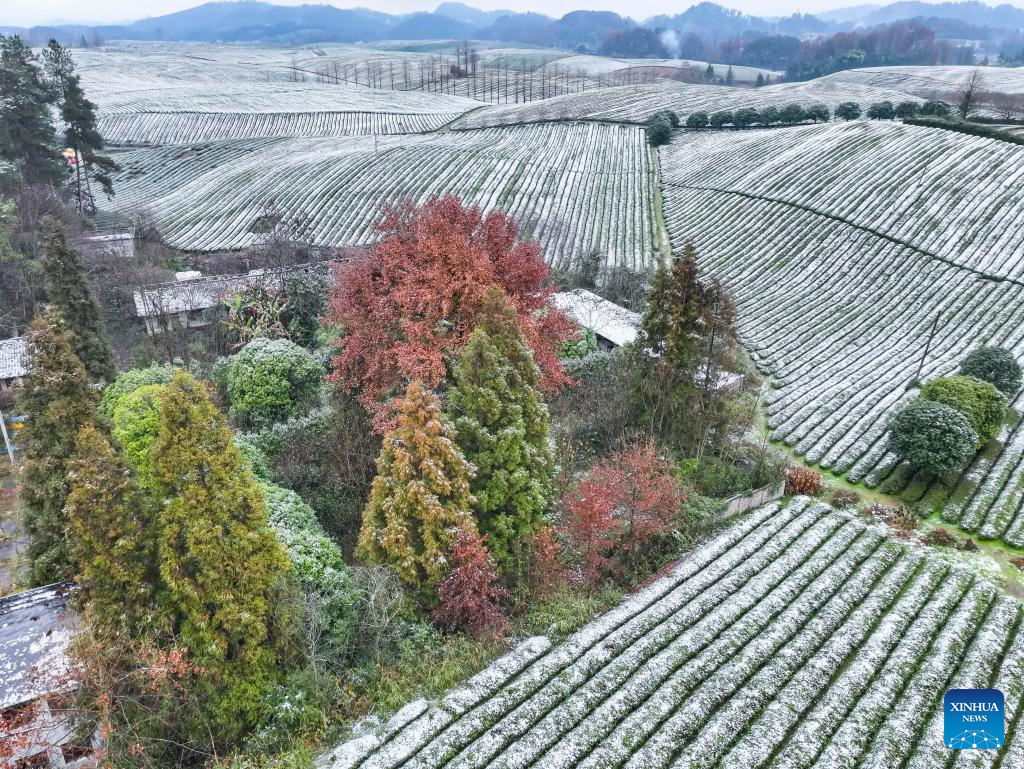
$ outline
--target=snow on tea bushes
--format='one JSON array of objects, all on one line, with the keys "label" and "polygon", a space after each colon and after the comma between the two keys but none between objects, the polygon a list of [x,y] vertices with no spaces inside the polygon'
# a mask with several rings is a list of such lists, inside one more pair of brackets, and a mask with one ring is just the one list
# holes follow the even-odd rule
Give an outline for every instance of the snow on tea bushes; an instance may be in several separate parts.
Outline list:
[{"label": "snow on tea bushes", "polygon": [[122,169],[115,179],[116,196],[110,204],[127,213],[147,210],[170,245],[187,250],[237,249],[259,240],[259,225],[268,210],[300,221],[315,243],[323,245],[358,245],[373,241],[373,226],[384,204],[452,193],[489,209],[499,208],[515,216],[523,233],[540,241],[550,262],[565,267],[573,258],[597,248],[609,264],[638,268],[650,263],[654,249],[652,169],[643,131],[634,127],[578,123],[425,135],[228,141],[130,151],[117,156]]},{"label": "snow on tea bushes", "polygon": [[735,768],[885,765],[916,767],[947,766],[951,757],[941,744],[942,695],[951,686],[1005,685],[1007,734],[1020,722],[1024,641],[1021,605],[972,573],[928,555],[823,504],[798,497],[786,506],[764,506],[684,559],[673,571],[556,646],[533,638],[437,703],[413,702],[380,729],[370,731],[321,758],[318,766],[336,769],[468,769],[472,767],[560,769],[711,767]]},{"label": "snow on tea bushes", "polygon": [[1003,93],[1024,94],[1024,67],[994,67],[962,65],[958,66],[908,66],[874,67],[841,71],[818,79],[822,82],[831,82],[843,86],[851,84],[893,89],[927,98],[947,98],[977,70],[984,77],[984,90]]},{"label": "snow on tea bushes", "polygon": [[[556,63],[559,67],[582,72],[591,77],[611,74],[634,68],[655,68],[667,70],[677,69],[688,70],[698,70],[702,76],[710,62],[705,61],[680,59],[637,59],[615,58],[591,55],[573,55],[559,58]],[[739,83],[754,83],[758,76],[776,78],[781,77],[784,73],[767,69],[738,65],[733,65],[733,79]],[[724,78],[730,66],[722,63],[711,63],[714,68],[716,77]]]},{"label": "snow on tea bushes", "polygon": [[107,142],[113,144],[153,145],[241,138],[335,136],[365,134],[400,134],[434,130],[480,105],[473,101],[441,94],[371,90],[366,88],[300,83],[253,83],[242,89],[220,85],[201,85],[129,92],[108,98],[99,112],[99,129]]},{"label": "snow on tea bushes", "polygon": [[917,477],[887,451],[886,418],[916,394],[909,384],[917,377],[928,335],[938,317],[935,336],[920,373],[921,381],[955,372],[967,352],[982,343],[1006,346],[1024,360],[1024,199],[1015,180],[1024,170],[1023,150],[1003,143],[894,124],[853,123],[776,131],[680,137],[661,153],[665,220],[674,249],[693,241],[703,270],[723,280],[738,301],[742,339],[765,370],[773,375],[774,390],[767,402],[770,428],[811,463],[939,510],[971,531],[1024,547],[1024,429],[1015,423],[1007,425],[997,444],[986,448],[952,488]]},{"label": "snow on tea bushes", "polygon": [[682,172],[666,171],[666,180],[694,187],[737,191],[752,196],[801,206],[881,234],[924,251],[937,258],[996,278],[1024,276],[1024,147],[989,139],[887,121],[856,121],[825,126],[808,126],[782,131],[727,134],[712,131],[684,135],[665,154],[667,167],[680,168]]},{"label": "snow on tea bushes", "polygon": [[831,108],[844,101],[858,101],[866,104],[887,99],[898,101],[909,98],[901,93],[851,85],[843,88],[812,86],[806,83],[750,89],[668,82],[659,82],[651,84],[628,85],[590,90],[522,104],[508,104],[488,107],[468,114],[453,124],[453,128],[474,128],[556,120],[600,120],[644,124],[652,114],[662,110],[673,110],[683,119],[692,112],[703,111],[710,113],[721,110],[734,110],[747,107],[759,108],[797,103],[805,107],[817,104],[826,104]]},{"label": "snow on tea bushes", "polygon": [[107,142],[116,145],[152,145],[173,144],[190,141],[209,141],[244,138],[297,137],[323,137],[356,135],[419,133],[433,131],[458,117],[463,113],[406,114],[363,112],[320,112],[269,113],[136,113],[102,114],[99,119],[99,129]]}]

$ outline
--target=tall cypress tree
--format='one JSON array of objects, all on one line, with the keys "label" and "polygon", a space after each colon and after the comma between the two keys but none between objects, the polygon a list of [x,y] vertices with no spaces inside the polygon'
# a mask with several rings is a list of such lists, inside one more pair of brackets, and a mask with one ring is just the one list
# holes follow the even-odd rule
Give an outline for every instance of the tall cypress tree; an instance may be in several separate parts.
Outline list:
[{"label": "tall cypress tree", "polygon": [[157,533],[151,507],[143,497],[130,471],[115,451],[106,435],[92,423],[86,423],[77,433],[75,458],[69,463],[68,477],[70,488],[65,509],[68,520],[68,549],[75,566],[76,579],[91,618],[106,628],[124,630],[134,636],[143,628],[153,609],[155,582]]},{"label": "tall cypress tree", "polygon": [[97,128],[96,107],[85,95],[78,75],[74,74],[74,64],[70,51],[52,38],[43,53],[46,71],[52,81],[62,119],[65,125],[65,142],[75,153],[76,160],[73,186],[79,214],[91,213],[96,209],[90,187],[90,177],[95,178],[108,196],[114,195],[110,174],[117,170],[117,164],[110,158],[102,154],[103,140]]},{"label": "tall cypress tree", "polygon": [[527,398],[508,381],[513,379],[521,387],[526,386],[501,355],[483,327],[474,331],[462,352],[455,370],[455,384],[449,395],[448,412],[457,431],[457,442],[468,460],[477,470],[471,485],[479,529],[485,534],[492,554],[505,573],[516,571],[522,566],[523,545],[543,522],[552,496],[551,457],[546,444],[540,449],[529,440],[522,402]]},{"label": "tall cypress tree", "polygon": [[157,605],[177,643],[187,646],[190,658],[200,669],[191,684],[204,716],[184,726],[188,742],[209,744],[211,730],[218,747],[234,746],[262,717],[264,694],[283,674],[276,612],[281,588],[289,570],[287,557],[269,526],[265,499],[234,441],[223,414],[214,405],[206,387],[181,370],[160,396],[160,429],[151,453],[162,505],[158,514],[160,582]]},{"label": "tall cypress tree", "polygon": [[73,349],[93,380],[112,381],[117,373],[116,359],[104,330],[99,308],[86,283],[82,266],[77,254],[67,246],[64,229],[52,218],[46,217],[41,224],[44,247],[43,268],[46,293],[51,306],[64,322],[69,332]]},{"label": "tall cypress tree", "polygon": [[[502,359],[509,368],[507,376],[513,395],[522,410],[527,440],[536,453],[538,464],[543,459],[548,468],[542,474],[547,482],[553,483],[554,473],[554,462],[548,440],[549,426],[549,413],[539,388],[541,372],[534,359],[533,353],[520,328],[516,310],[500,287],[492,284],[485,292],[478,324],[488,335]],[[540,472],[541,464],[536,468]]]},{"label": "tall cypress tree", "polygon": [[18,35],[0,36],[0,159],[13,163],[26,183],[39,183],[58,184],[67,176],[57,149],[55,133],[50,110],[53,94],[42,77],[35,55]]},{"label": "tall cypress tree", "polygon": [[32,584],[44,584],[73,576],[73,568],[65,537],[66,517],[64,510],[69,491],[68,471],[76,450],[78,431],[93,420],[98,398],[90,383],[84,367],[72,350],[67,334],[56,316],[44,313],[32,322],[26,332],[28,373],[18,395],[18,408],[27,417],[23,440],[25,462],[22,474],[22,496],[26,506],[25,521],[28,537],[28,557]]},{"label": "tall cypress tree", "polygon": [[359,536],[357,554],[368,563],[391,563],[405,584],[424,591],[425,597],[448,575],[446,556],[454,546],[460,529],[477,533],[471,512],[473,503],[469,483],[472,469],[455,443],[455,431],[445,417],[437,396],[417,382],[412,382],[397,403],[397,426],[385,434],[377,462],[378,474],[373,481]]},{"label": "tall cypress tree", "polygon": [[642,323],[643,345],[679,372],[694,372],[702,357],[703,315],[709,299],[708,290],[699,279],[695,248],[687,243],[682,254],[673,259],[671,271],[662,266],[656,274]]}]

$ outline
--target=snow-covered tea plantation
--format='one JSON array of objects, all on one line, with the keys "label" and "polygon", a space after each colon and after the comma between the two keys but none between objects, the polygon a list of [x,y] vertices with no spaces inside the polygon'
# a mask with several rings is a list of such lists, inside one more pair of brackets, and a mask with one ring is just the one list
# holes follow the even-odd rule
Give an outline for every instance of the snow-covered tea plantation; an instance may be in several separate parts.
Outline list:
[{"label": "snow-covered tea plantation", "polygon": [[[1024,431],[1009,423],[997,444],[979,455],[955,488],[923,482],[887,452],[886,420],[896,407],[916,394],[910,383],[954,372],[967,352],[982,343],[1002,345],[1024,355],[1024,240],[1021,225],[1024,207],[1018,178],[1024,165],[1024,148],[998,141],[897,124],[857,122],[779,131],[681,136],[661,153],[665,219],[675,248],[694,241],[702,268],[722,279],[737,299],[744,342],[774,379],[767,408],[773,433],[815,464],[913,501],[924,498],[966,529],[1024,546]],[[936,331],[926,358],[924,348],[933,324]]]},{"label": "snow-covered tea plantation", "polygon": [[[773,379],[767,414],[773,433],[810,462],[913,503],[922,501],[968,531],[1024,547],[1024,428],[1014,410],[1000,435],[950,487],[916,477],[887,450],[887,417],[916,394],[910,383],[954,372],[967,352],[983,343],[1005,345],[1024,358],[1024,146],[892,121],[856,121],[758,130],[678,131],[655,161],[641,124],[666,108],[680,115],[771,106],[916,101],[959,83],[965,73],[956,67],[883,68],[845,72],[811,81],[747,88],[680,83],[657,74],[674,63],[573,55],[548,49],[482,48],[477,77],[437,79],[455,60],[443,54],[335,45],[288,48],[151,43],[84,51],[82,79],[99,104],[100,131],[115,145],[144,145],[118,155],[117,195],[100,206],[131,214],[146,212],[170,246],[192,251],[240,249],[258,242],[279,217],[298,222],[317,245],[369,244],[381,205],[406,198],[416,201],[447,192],[515,215],[525,235],[539,239],[550,264],[565,269],[589,252],[601,253],[606,268],[648,269],[659,254],[693,240],[704,272],[720,277],[738,301],[744,342]],[[988,68],[989,85],[1013,92],[1019,70]],[[610,85],[639,69],[645,83]],[[935,338],[922,364],[924,346],[934,324]]]},{"label": "snow-covered tea plantation", "polygon": [[408,199],[420,201],[449,191],[489,209],[497,206],[515,216],[523,231],[542,242],[548,260],[558,265],[596,248],[610,264],[639,269],[649,265],[654,254],[653,171],[644,132],[636,127],[575,123],[422,135],[242,140],[182,145],[134,151],[118,156],[122,169],[115,181],[118,191],[114,204],[124,212],[148,211],[170,245],[189,250],[237,249],[258,241],[268,211],[298,219],[316,244],[363,245],[374,240],[373,227],[383,204]]},{"label": "snow-covered tea plantation", "polygon": [[277,82],[248,83],[240,93],[239,86],[211,85],[123,92],[108,97],[99,118],[100,130],[109,142],[116,145],[155,145],[226,139],[416,133],[435,130],[480,105],[470,100],[444,94],[372,90],[354,86]]},{"label": "snow-covered tea plantation", "polygon": [[[967,65],[954,66],[907,66],[877,67],[841,71],[827,76],[820,80],[843,84],[854,84],[893,89],[929,98],[946,98],[978,68]],[[985,67],[983,71],[985,89],[1002,93],[1019,94],[1024,93],[1024,67]]]},{"label": "snow-covered tea plantation", "polygon": [[781,107],[793,103],[806,107],[825,103],[830,109],[843,102],[852,101],[868,104],[886,100],[897,102],[917,99],[895,91],[851,84],[836,86],[812,81],[808,83],[784,84],[753,89],[739,89],[726,86],[688,84],[668,81],[654,83],[618,86],[562,95],[549,99],[519,104],[494,105],[468,114],[454,123],[452,128],[475,128],[557,120],[598,120],[644,124],[653,114],[663,110],[673,110],[683,121],[690,113],[748,108]]},{"label": "snow-covered tea plantation", "polygon": [[671,572],[556,646],[541,636],[529,640],[436,703],[416,702],[403,709],[383,728],[370,730],[321,759],[321,767],[372,769],[447,767],[633,769],[664,767],[804,768],[865,767],[1018,767],[1024,765],[1024,740],[1011,738],[1004,750],[950,752],[943,744],[943,693],[950,688],[998,688],[1005,693],[1006,735],[1019,731],[1024,683],[1024,629],[1021,604],[978,577],[822,504],[800,497],[783,507],[765,506],[690,554]]}]

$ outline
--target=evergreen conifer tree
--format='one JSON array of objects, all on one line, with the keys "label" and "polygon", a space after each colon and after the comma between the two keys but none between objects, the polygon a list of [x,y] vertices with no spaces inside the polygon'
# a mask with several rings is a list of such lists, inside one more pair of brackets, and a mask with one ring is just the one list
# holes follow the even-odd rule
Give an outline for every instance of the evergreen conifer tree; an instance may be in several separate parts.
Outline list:
[{"label": "evergreen conifer tree", "polygon": [[[531,349],[522,333],[516,308],[509,302],[503,290],[498,285],[490,285],[484,294],[478,326],[486,332],[501,358],[509,368],[507,378],[513,394],[522,410],[527,440],[537,454],[538,462],[543,454],[548,467],[544,475],[553,480],[554,462],[548,441],[549,425],[549,413],[540,390],[542,374]],[[540,464],[536,467],[540,473]]]},{"label": "evergreen conifer tree", "polygon": [[156,531],[150,508],[144,500],[130,471],[114,450],[106,435],[92,423],[87,423],[79,430],[76,441],[76,456],[69,464],[69,492],[65,509],[68,517],[68,549],[75,566],[77,580],[89,617],[105,628],[123,629],[133,636],[139,633],[151,611],[155,584]]},{"label": "evergreen conifer tree", "polygon": [[220,747],[235,745],[261,718],[265,692],[282,674],[275,610],[289,561],[269,525],[265,498],[245,462],[222,413],[215,407],[205,386],[180,370],[160,396],[160,430],[151,454],[158,483],[160,588],[157,601],[168,627],[201,671],[195,678],[193,694],[202,705],[203,717],[184,727],[189,741],[209,743],[209,729]]},{"label": "evergreen conifer tree", "polygon": [[84,367],[73,351],[66,332],[57,318],[51,313],[44,313],[36,318],[26,331],[28,373],[18,394],[18,408],[27,418],[23,437],[24,459],[22,496],[26,506],[25,521],[28,537],[28,557],[32,584],[46,584],[73,576],[73,569],[65,537],[66,519],[64,509],[69,490],[68,477],[69,462],[75,456],[78,431],[93,420],[98,397],[90,384]]},{"label": "evergreen conifer tree", "polygon": [[377,463],[378,473],[372,485],[359,536],[357,555],[367,563],[388,563],[394,566],[403,582],[428,594],[446,577],[449,569],[446,556],[454,545],[460,529],[477,533],[471,512],[474,501],[470,492],[472,469],[455,443],[455,431],[446,419],[437,396],[414,380],[396,404],[397,426],[385,434]]},{"label": "evergreen conifer tree", "polygon": [[642,321],[644,345],[676,370],[687,372],[693,371],[701,358],[702,317],[708,298],[708,290],[699,279],[695,250],[689,242],[685,247],[683,254],[675,258],[670,272],[663,266],[658,268],[648,302],[648,306]]},{"label": "evergreen conifer tree", "polygon": [[92,175],[108,196],[114,194],[110,174],[117,169],[117,164],[110,158],[99,153],[103,148],[103,140],[97,129],[96,106],[85,95],[78,75],[74,74],[75,67],[70,51],[59,44],[54,38],[42,52],[46,71],[52,81],[62,119],[65,125],[65,144],[75,151],[76,161],[74,172],[73,189],[79,214],[91,213],[96,209],[89,182]]},{"label": "evergreen conifer tree", "polygon": [[0,36],[0,159],[13,163],[19,171],[24,182],[58,184],[65,178],[65,170],[58,152],[50,108],[52,95],[44,79],[31,49],[18,35]]},{"label": "evergreen conifer tree", "polygon": [[77,254],[67,246],[64,230],[54,219],[46,217],[41,224],[45,251],[43,259],[44,282],[49,303],[63,321],[68,331],[73,349],[85,367],[90,377],[96,380],[112,381],[118,373],[114,353],[105,334],[99,308],[86,283],[83,269]]},{"label": "evergreen conifer tree", "polygon": [[675,258],[671,270],[663,266],[657,272],[642,322],[641,334],[636,355],[637,366],[644,372],[637,379],[637,393],[651,432],[670,442],[684,444],[691,448],[695,440],[692,429],[698,422],[692,417],[700,408],[698,379],[702,362],[706,361],[707,309],[710,298],[709,289],[699,280],[695,249],[688,243],[682,255]]},{"label": "evergreen conifer tree", "polygon": [[[552,496],[552,463],[549,448],[528,441],[523,402],[530,396],[517,390],[509,380],[522,387],[531,387],[518,377],[497,349],[484,329],[479,327],[471,336],[461,354],[455,370],[455,384],[449,395],[448,411],[457,432],[457,443],[477,472],[471,484],[479,529],[485,534],[493,556],[505,573],[523,566],[523,547],[542,523]],[[533,428],[546,434],[546,420]]]}]

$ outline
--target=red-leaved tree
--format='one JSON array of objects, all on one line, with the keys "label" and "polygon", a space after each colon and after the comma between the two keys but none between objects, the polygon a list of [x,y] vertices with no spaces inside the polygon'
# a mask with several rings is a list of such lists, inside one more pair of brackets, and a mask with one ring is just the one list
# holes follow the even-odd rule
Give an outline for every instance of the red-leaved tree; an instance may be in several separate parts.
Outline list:
[{"label": "red-leaved tree", "polygon": [[391,418],[387,403],[409,381],[419,379],[429,388],[441,387],[448,375],[450,366],[477,324],[486,289],[493,284],[499,285],[517,311],[518,323],[542,373],[541,387],[550,390],[568,381],[558,359],[559,344],[573,334],[575,325],[550,304],[551,288],[544,285],[550,271],[541,258],[538,245],[519,240],[514,221],[497,210],[485,216],[477,206],[466,207],[454,196],[445,196],[414,207],[409,203],[387,208],[377,230],[381,237],[363,260],[336,268],[327,317],[341,329],[331,379],[347,392],[357,392],[364,405],[374,414],[375,429],[383,432]]},{"label": "red-leaved tree", "polygon": [[464,630],[477,637],[499,637],[505,633],[508,627],[508,621],[500,605],[508,593],[499,583],[499,574],[495,563],[484,543],[484,539],[470,531],[461,531],[449,557],[453,567],[446,579],[438,586],[438,606],[432,614],[433,620],[442,627],[453,630]]},{"label": "red-leaved tree", "polygon": [[578,565],[581,580],[594,586],[607,577],[619,579],[636,573],[639,568],[650,563],[657,554],[657,541],[673,529],[683,498],[683,494],[666,461],[659,456],[651,443],[639,443],[628,447],[594,466],[583,481],[564,497],[562,533]]},{"label": "red-leaved tree", "polygon": [[528,558],[527,567],[527,584],[534,597],[546,597],[553,593],[564,583],[565,569],[559,559],[561,547],[554,529],[551,525],[545,525],[529,538],[527,545]]}]

